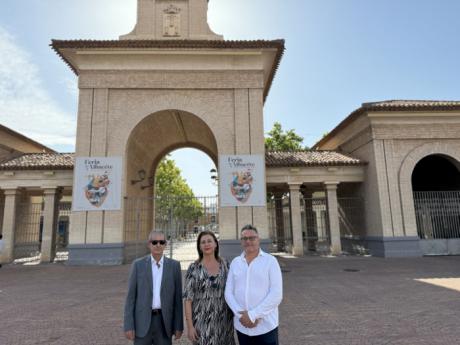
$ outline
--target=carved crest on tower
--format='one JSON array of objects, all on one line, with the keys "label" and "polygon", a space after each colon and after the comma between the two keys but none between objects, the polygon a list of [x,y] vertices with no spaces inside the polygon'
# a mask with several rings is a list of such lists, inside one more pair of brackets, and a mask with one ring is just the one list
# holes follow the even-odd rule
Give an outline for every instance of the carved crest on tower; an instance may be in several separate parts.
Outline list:
[{"label": "carved crest on tower", "polygon": [[169,14],[176,14],[180,13],[181,9],[180,8],[175,6],[172,4],[170,4],[164,11],[164,13]]},{"label": "carved crest on tower", "polygon": [[181,9],[171,4],[164,10],[163,19],[163,37],[180,37],[180,13]]}]

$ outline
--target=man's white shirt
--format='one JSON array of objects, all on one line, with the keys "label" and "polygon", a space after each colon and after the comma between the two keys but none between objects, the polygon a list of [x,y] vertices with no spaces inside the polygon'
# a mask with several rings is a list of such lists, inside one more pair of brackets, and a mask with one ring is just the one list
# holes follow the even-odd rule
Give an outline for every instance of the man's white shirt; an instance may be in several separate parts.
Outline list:
[{"label": "man's white shirt", "polygon": [[157,264],[157,263],[153,257],[152,255],[151,257],[152,273],[152,282],[153,292],[152,305],[152,309],[161,309],[161,300],[160,295],[161,289],[161,285],[163,270],[164,256],[162,256],[159,262],[159,268]]},{"label": "man's white shirt", "polygon": [[[244,252],[232,261],[228,275],[225,291],[225,298],[234,315],[234,326],[236,330],[250,336],[255,336],[267,333],[278,327],[279,322],[278,307],[282,299],[282,277],[280,267],[275,257],[260,250],[258,255],[248,266]],[[252,322],[259,320],[258,325],[254,328],[247,328],[242,325],[239,320],[241,316],[240,311],[247,311]]]}]

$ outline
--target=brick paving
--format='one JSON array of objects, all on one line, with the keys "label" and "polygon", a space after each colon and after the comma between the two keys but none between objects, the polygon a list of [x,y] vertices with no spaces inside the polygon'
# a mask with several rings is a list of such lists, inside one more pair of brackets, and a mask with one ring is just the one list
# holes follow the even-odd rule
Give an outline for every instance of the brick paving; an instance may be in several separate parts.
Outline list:
[{"label": "brick paving", "polygon": [[[280,312],[280,345],[304,345],[308,344],[327,345],[389,344],[406,345],[460,345],[460,293],[457,289],[460,276],[460,257],[432,257],[413,259],[389,259],[358,257],[344,257],[334,258],[307,257],[303,258],[280,258],[284,279],[284,298]],[[61,263],[35,266],[5,265],[0,269],[0,345],[72,345],[76,344],[119,345],[130,344],[122,335],[122,312],[129,266],[105,267],[67,267]],[[440,280],[432,278],[448,279],[448,288],[428,283]],[[189,344],[185,339],[175,344]],[[415,279],[427,279],[425,283]]]}]

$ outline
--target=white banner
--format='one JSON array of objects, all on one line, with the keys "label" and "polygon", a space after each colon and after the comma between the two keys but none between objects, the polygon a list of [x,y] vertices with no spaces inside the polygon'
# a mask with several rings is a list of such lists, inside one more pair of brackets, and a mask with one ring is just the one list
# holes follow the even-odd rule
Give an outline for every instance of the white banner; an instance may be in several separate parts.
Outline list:
[{"label": "white banner", "polygon": [[73,211],[90,211],[113,210],[121,210],[121,188],[122,166],[122,157],[77,157],[75,162],[74,177],[73,202],[72,205]]},{"label": "white banner", "polygon": [[219,158],[219,165],[220,203],[222,207],[239,206],[266,206],[265,183],[265,165],[263,155],[221,155]]}]

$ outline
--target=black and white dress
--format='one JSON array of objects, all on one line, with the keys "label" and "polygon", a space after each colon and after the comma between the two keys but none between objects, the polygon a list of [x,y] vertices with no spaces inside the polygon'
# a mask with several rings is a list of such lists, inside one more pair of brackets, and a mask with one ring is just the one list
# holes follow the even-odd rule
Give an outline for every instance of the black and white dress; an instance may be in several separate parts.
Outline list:
[{"label": "black and white dress", "polygon": [[204,266],[199,262],[195,262],[190,265],[186,273],[185,284],[184,298],[192,301],[192,320],[199,337],[197,345],[235,345],[233,322],[233,314],[225,302],[224,293],[228,270],[228,262],[221,260],[219,274],[215,276],[210,276]]}]

